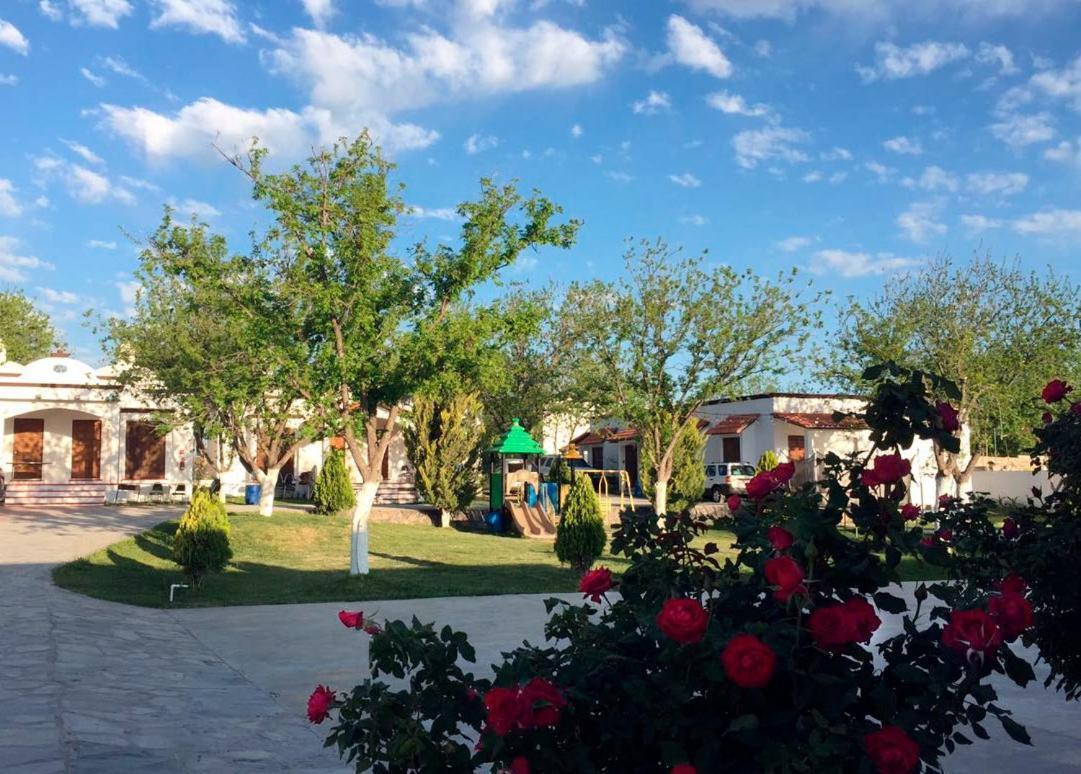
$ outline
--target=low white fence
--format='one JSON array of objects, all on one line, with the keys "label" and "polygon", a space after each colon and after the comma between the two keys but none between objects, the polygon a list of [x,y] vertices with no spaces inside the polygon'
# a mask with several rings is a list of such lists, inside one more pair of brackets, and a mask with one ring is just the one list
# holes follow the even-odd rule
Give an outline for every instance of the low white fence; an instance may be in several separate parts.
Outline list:
[{"label": "low white fence", "polygon": [[1031,495],[1032,487],[1038,487],[1044,495],[1048,494],[1051,490],[1046,470],[1042,470],[1035,474],[1030,471],[1006,471],[978,470],[973,472],[972,483],[972,489],[976,492],[985,493],[993,499],[1004,500],[1023,500]]}]

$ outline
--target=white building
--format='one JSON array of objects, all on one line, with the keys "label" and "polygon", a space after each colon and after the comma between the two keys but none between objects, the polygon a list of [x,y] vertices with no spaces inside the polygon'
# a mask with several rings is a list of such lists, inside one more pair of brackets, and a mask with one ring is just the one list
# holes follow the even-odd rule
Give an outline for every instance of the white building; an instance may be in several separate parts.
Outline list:
[{"label": "white building", "polygon": [[[773,451],[779,461],[797,462],[797,481],[817,480],[823,473],[823,461],[830,451],[842,456],[870,449],[869,431],[862,422],[853,418],[833,419],[834,412],[860,411],[864,400],[857,396],[829,394],[769,393],[735,399],[715,400],[704,404],[698,413],[706,439],[705,462],[746,462],[754,465],[766,451]],[[605,424],[573,439],[593,467],[626,470],[634,482],[638,479],[639,459],[636,429]],[[936,499],[935,463],[931,441],[918,441],[903,455],[912,462],[911,499],[916,504],[931,505]]]},{"label": "white building", "polygon": [[61,353],[23,365],[8,360],[0,346],[0,467],[7,484],[7,504],[99,504],[119,488],[175,492],[179,484],[190,494],[192,485],[193,439],[190,427],[184,426],[160,435],[154,414],[170,410],[135,396],[117,384],[112,367],[97,369]]}]

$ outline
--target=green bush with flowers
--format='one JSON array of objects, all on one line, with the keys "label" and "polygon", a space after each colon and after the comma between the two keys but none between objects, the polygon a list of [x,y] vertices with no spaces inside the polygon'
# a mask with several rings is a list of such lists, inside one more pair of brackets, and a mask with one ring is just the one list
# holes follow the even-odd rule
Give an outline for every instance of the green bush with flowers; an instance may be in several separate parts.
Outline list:
[{"label": "green bush with flowers", "polygon": [[[737,556],[719,562],[717,545],[696,541],[713,523],[687,512],[658,519],[625,517],[611,548],[632,562],[618,582],[605,567],[582,576],[582,605],[548,599],[547,644],[520,646],[494,667],[494,679],[480,678],[461,667],[475,660],[466,636],[447,627],[391,621],[371,636],[371,679],[344,693],[320,686],[308,703],[312,722],[335,718],[327,740],[361,771],[659,772],[848,771],[888,774],[935,770],[956,745],[987,737],[986,720],[996,718],[1010,735],[1024,743],[1028,735],[997,702],[989,677],[1000,672],[1022,685],[1033,679],[1032,669],[1013,649],[1028,620],[1000,602],[1005,595],[979,586],[919,585],[911,601],[895,593],[901,557],[943,555],[942,537],[927,539],[906,499],[909,463],[900,455],[918,436],[957,449],[948,409],[932,400],[953,387],[926,374],[887,365],[867,372],[877,389],[861,418],[869,425],[874,449],[863,458],[828,457],[822,482],[791,489],[792,465],[780,465],[753,478],[744,501],[733,503]],[[887,633],[881,622],[886,613],[896,617]]]}]

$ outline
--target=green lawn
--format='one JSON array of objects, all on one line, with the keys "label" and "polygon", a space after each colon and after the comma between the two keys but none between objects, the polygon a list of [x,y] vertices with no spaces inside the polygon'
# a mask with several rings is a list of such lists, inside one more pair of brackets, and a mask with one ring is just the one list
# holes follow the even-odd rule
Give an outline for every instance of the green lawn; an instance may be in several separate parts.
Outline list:
[{"label": "green lawn", "polygon": [[[566,592],[576,589],[576,574],[556,561],[551,542],[420,525],[375,523],[371,527],[370,563],[372,572],[369,576],[352,578],[347,575],[349,556],[349,525],[346,517],[327,517],[283,510],[268,519],[252,513],[231,513],[233,560],[225,573],[208,578],[198,592],[179,590],[176,606],[210,606],[421,598],[447,596]],[[170,539],[177,523],[171,521],[54,570],[54,580],[61,587],[103,599],[151,607],[167,607],[169,586],[185,580],[170,557]],[[901,568],[906,580],[936,577],[934,568],[908,563]],[[732,533],[712,529],[700,542],[716,541],[722,549],[721,558],[729,551]],[[618,573],[627,566],[626,560],[606,555],[599,561]]]}]

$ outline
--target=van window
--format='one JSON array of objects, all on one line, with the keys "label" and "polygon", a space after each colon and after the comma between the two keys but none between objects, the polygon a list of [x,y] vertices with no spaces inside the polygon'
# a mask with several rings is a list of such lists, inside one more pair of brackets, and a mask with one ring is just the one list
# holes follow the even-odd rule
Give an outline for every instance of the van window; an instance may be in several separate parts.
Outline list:
[{"label": "van window", "polygon": [[716,467],[713,465],[707,465],[705,471],[706,477],[714,477],[716,474]]},{"label": "van window", "polygon": [[753,466],[744,464],[745,465],[732,466],[737,469],[736,475],[747,476],[753,477],[755,475],[756,471]]}]

